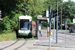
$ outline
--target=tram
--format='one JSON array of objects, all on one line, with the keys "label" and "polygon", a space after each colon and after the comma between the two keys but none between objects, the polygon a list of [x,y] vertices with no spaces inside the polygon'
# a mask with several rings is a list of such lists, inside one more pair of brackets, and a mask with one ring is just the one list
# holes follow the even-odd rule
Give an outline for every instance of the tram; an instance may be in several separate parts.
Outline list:
[{"label": "tram", "polygon": [[27,37],[31,38],[32,36],[32,18],[33,17],[29,16],[25,15],[27,16],[19,16],[19,27],[18,31],[17,38],[29,38]]}]

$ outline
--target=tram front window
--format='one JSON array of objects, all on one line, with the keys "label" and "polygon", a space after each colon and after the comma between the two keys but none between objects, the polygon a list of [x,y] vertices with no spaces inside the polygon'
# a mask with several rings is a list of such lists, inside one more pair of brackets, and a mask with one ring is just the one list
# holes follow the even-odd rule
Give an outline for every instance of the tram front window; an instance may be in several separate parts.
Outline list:
[{"label": "tram front window", "polygon": [[20,22],[20,30],[28,30],[29,28],[29,20],[23,19],[21,19]]}]

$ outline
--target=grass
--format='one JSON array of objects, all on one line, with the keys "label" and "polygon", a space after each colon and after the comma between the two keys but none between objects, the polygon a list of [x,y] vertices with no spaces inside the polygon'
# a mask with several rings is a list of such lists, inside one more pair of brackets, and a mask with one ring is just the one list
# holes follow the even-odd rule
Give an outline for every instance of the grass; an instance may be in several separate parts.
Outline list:
[{"label": "grass", "polygon": [[0,34],[0,41],[5,41],[12,40],[16,40],[16,36],[15,33],[9,33],[5,34]]},{"label": "grass", "polygon": [[[16,35],[16,33],[9,33],[5,34],[0,34],[0,42],[5,41],[16,40],[17,40]],[[29,40],[33,40],[35,38],[33,37],[31,38],[27,39]],[[20,39],[19,37],[19,40],[27,40],[23,38]]]}]

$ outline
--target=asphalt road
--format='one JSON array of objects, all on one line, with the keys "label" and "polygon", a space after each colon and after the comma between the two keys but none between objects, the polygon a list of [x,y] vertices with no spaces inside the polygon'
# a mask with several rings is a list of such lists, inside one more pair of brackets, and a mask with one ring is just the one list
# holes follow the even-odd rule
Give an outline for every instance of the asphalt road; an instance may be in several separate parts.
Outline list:
[{"label": "asphalt road", "polygon": [[0,50],[45,50],[49,47],[45,46],[35,46],[33,45],[35,41],[33,40],[11,40],[13,41],[8,41],[0,42]]}]

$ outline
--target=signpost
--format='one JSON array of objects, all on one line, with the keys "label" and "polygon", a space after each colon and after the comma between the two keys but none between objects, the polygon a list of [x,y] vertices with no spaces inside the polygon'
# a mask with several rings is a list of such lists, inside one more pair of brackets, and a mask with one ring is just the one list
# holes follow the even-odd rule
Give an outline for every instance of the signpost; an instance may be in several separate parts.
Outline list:
[{"label": "signpost", "polygon": [[54,30],[53,36],[53,40],[55,40],[55,16],[54,18],[54,28],[53,32]]},{"label": "signpost", "polygon": [[2,14],[1,16],[2,13],[0,9],[0,20],[3,20],[3,18],[1,18]]},{"label": "signpost", "polygon": [[67,30],[68,18],[65,22],[65,31],[66,29],[65,36],[65,42],[66,42]]},{"label": "signpost", "polygon": [[51,49],[51,34],[50,36],[51,32],[51,11],[52,7],[50,5],[49,8],[49,15],[50,13],[49,22],[49,27],[50,25],[49,32],[49,50]]},{"label": "signpost", "polygon": [[1,9],[0,11],[0,19],[1,17]]},{"label": "signpost", "polygon": [[75,23],[75,19],[73,19],[73,23]]}]

